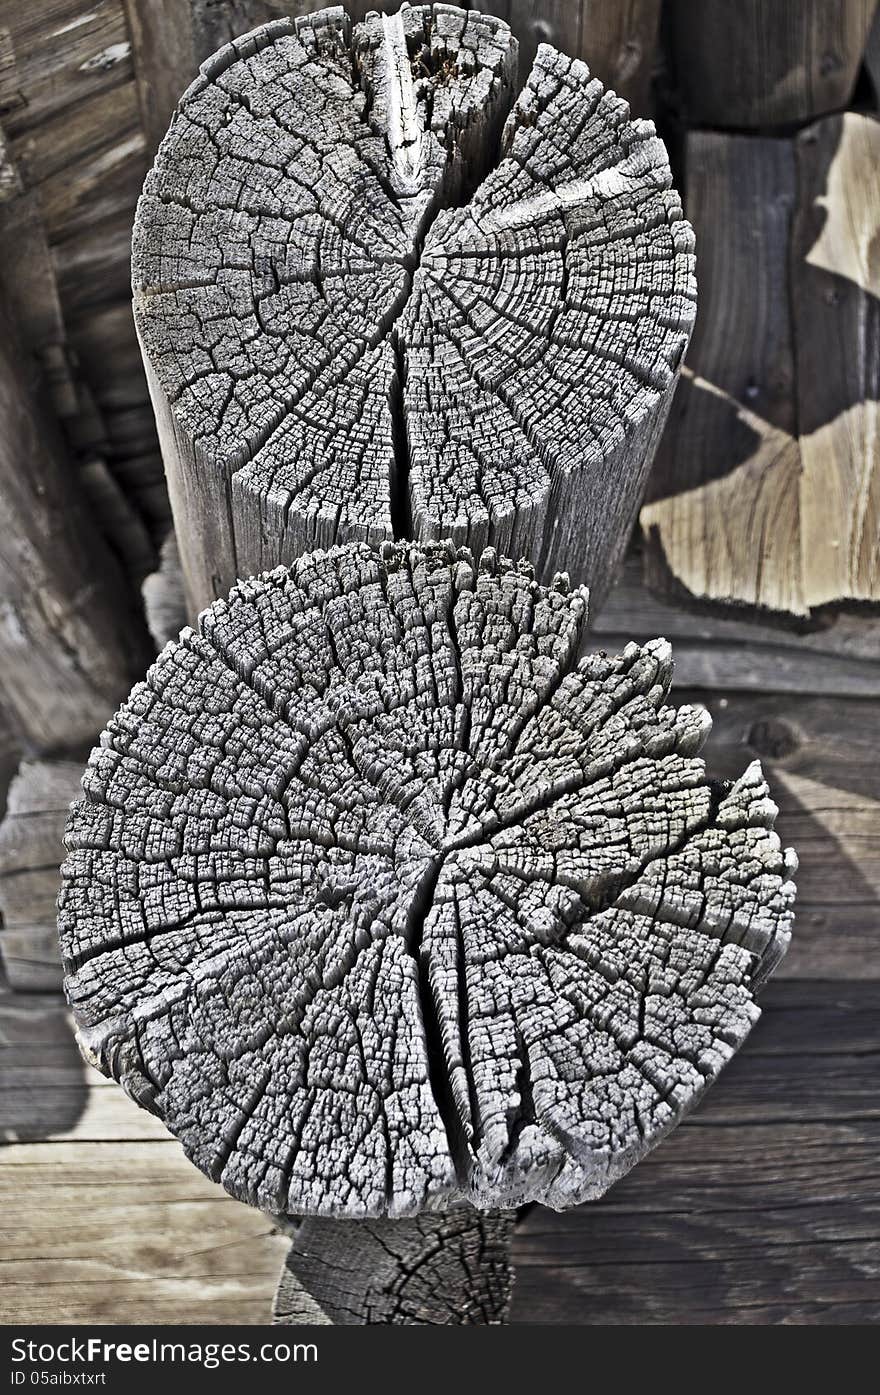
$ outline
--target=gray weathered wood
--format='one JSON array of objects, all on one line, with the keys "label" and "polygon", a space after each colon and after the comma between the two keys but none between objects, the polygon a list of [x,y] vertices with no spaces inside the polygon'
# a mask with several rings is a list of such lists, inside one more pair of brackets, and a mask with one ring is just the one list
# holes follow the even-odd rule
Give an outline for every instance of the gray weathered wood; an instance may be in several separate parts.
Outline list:
[{"label": "gray weathered wood", "polygon": [[300,1223],[283,1270],[273,1309],[273,1323],[287,1325],[330,1323],[334,1325],[496,1325],[506,1322],[512,1287],[510,1248],[515,1213],[483,1213],[460,1209],[445,1215],[426,1215],[394,1221],[353,1221],[306,1218]]},{"label": "gray weathered wood", "polygon": [[590,616],[592,641],[609,649],[662,634],[675,646],[676,682],[679,687],[814,696],[880,699],[880,620],[878,616],[838,609],[824,613],[819,624],[797,629],[767,620],[762,623],[753,612],[722,611],[713,606],[685,608],[644,585],[641,560],[634,554],[628,558],[602,610]]},{"label": "gray weathered wood", "polygon": [[[745,1324],[877,1321],[880,1311],[875,1274],[880,1130],[877,1114],[876,1044],[880,1030],[879,984],[773,982],[762,994],[763,1018],[724,1078],[676,1133],[599,1202],[559,1215],[533,1207],[517,1227],[511,1247],[517,1270],[510,1319],[512,1323]],[[31,1140],[0,1148],[0,1201],[4,1216],[0,1287],[6,1323],[265,1323],[277,1272],[290,1242],[273,1233],[260,1213],[236,1203],[189,1165],[157,1119],[138,1110],[124,1094],[75,1059],[59,998],[14,995],[0,1010],[0,1133],[9,1140],[3,1098],[17,1093],[28,1102]]]},{"label": "gray weathered wood", "polygon": [[842,599],[880,603],[880,252],[880,123],[870,117],[848,113],[814,124],[797,137],[796,152],[799,197],[792,230],[791,257],[792,316],[797,354],[797,403],[802,473],[800,492],[805,601],[812,609]]},{"label": "gray weathered wood", "polygon": [[494,12],[509,22],[520,44],[521,72],[526,73],[531,66],[539,43],[546,42],[571,55],[585,60],[594,76],[628,102],[636,116],[650,115],[650,83],[661,9],[660,0],[503,0],[492,6]]},{"label": "gray weathered wood", "polygon": [[560,581],[547,591],[520,567],[485,556],[479,568],[446,546],[354,546],[316,554],[238,587],[165,651],[103,735],[71,818],[59,916],[68,995],[87,1056],[166,1122],[198,1165],[234,1195],[276,1215],[395,1219],[462,1205],[508,1208],[536,1198],[558,1208],[601,1194],[675,1124],[717,1074],[758,1017],[753,989],[775,966],[788,944],[794,860],[771,831],[775,810],[756,762],[734,785],[714,786],[697,754],[709,726],[703,709],[665,706],[672,665],[665,641],[577,660],[587,598]]},{"label": "gray weathered wood", "polygon": [[144,657],[146,637],[135,616],[126,609],[124,581],[88,514],[74,473],[40,394],[35,365],[19,341],[17,328],[0,294],[0,700],[20,737],[38,750],[67,748],[90,741],[129,686]]},{"label": "gray weathered wood", "polygon": [[805,620],[829,605],[880,601],[880,265],[871,250],[880,236],[880,123],[850,112],[818,122],[792,140],[692,133],[687,141],[688,209],[700,236],[703,305],[686,371],[652,475],[641,524],[646,541],[646,575],[652,587],[681,598],[771,611]]},{"label": "gray weathered wood", "polygon": [[148,628],[158,651],[170,640],[176,639],[187,623],[185,590],[175,534],[172,530],[165,539],[160,550],[160,564],[158,570],[146,577],[142,586],[142,592]]},{"label": "gray weathered wood", "polygon": [[10,785],[5,816],[0,824],[0,961],[10,987],[35,991],[61,989],[61,974],[56,925],[56,903],[60,884],[59,867],[64,855],[63,836],[71,803],[80,796],[81,763],[66,761],[24,761]]},{"label": "gray weathered wood", "polygon": [[697,1114],[601,1202],[560,1217],[535,1207],[516,1230],[513,1249],[517,1273],[511,1322],[612,1325],[709,1325],[874,1324],[880,1320],[880,1295],[876,1278],[880,1140],[876,1055],[880,1018],[880,985],[852,984],[770,984],[764,996],[765,1015],[743,1052],[731,1066],[722,1089],[711,1092]]},{"label": "gray weathered wood", "polygon": [[672,188],[665,150],[649,122],[628,120],[628,108],[575,62],[544,46],[506,127],[496,167],[498,133],[512,98],[515,48],[505,24],[439,4],[408,9],[391,19],[374,15],[352,30],[341,9],[271,25],[215,54],[181,102],[139,204],[133,247],[135,312],[158,422],[191,604],[196,608],[226,591],[234,579],[292,559],[311,545],[414,534],[531,556],[546,580],[562,565],[601,595],[620,556],[672,393],[694,313],[693,238]]},{"label": "gray weathered wood", "polygon": [[[167,526],[168,504],[161,469],[142,489],[135,465],[128,469],[128,478],[135,474],[135,488],[129,489],[116,464],[159,450],[130,309],[130,238],[133,213],[148,161],[138,104],[123,0],[34,0],[26,4],[4,4],[0,28],[0,111],[10,150],[21,176],[25,200],[37,215],[10,257],[3,247],[5,265],[31,310],[18,318],[26,339],[28,321],[53,300],[63,319],[61,328],[67,363],[55,363],[53,406],[64,389],[69,397],[63,423],[66,432],[92,427],[91,413],[71,393],[71,376],[77,389],[86,385],[100,414],[101,434],[92,436],[85,449],[89,458],[101,457],[149,526],[161,536]],[[140,401],[146,438],[139,442],[125,436],[129,410]]]},{"label": "gray weathered wood", "polygon": [[669,33],[677,80],[683,96],[686,117],[691,126],[764,127],[801,123],[847,105],[853,93],[877,0],[734,0],[669,0]]}]

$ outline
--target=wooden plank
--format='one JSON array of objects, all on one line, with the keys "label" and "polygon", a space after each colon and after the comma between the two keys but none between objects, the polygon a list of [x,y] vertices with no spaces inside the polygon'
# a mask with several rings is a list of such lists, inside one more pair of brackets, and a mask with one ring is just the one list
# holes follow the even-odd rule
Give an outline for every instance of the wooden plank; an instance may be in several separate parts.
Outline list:
[{"label": "wooden plank", "polygon": [[877,0],[738,0],[734,5],[728,0],[669,0],[669,45],[689,125],[729,127],[763,127],[801,122],[847,105],[852,95]]},{"label": "wooden plank", "polygon": [[11,138],[23,137],[67,108],[133,80],[129,37],[120,0],[43,0],[38,4],[5,4],[2,21],[5,38],[5,60],[0,69],[0,115]]},{"label": "wooden plank", "polygon": [[873,176],[880,161],[880,124],[852,113],[817,123],[792,141],[693,133],[687,141],[689,208],[700,242],[702,312],[641,517],[647,580],[664,594],[731,607],[757,607],[797,621],[821,613],[823,606],[880,601],[880,266],[868,251],[880,233],[880,186]]},{"label": "wooden plank", "polygon": [[673,643],[677,684],[690,688],[872,698],[880,697],[880,618],[866,613],[850,614],[843,610],[825,611],[819,623],[800,631],[779,624],[763,623],[746,611],[740,619],[735,612],[691,605],[684,607],[647,588],[643,580],[641,559],[633,551],[627,559],[615,586],[591,624],[589,643],[616,653],[630,640],[641,642],[662,635]]},{"label": "wooden plank", "polygon": [[693,1116],[601,1201],[561,1215],[537,1208],[529,1213],[513,1238],[517,1273],[512,1316],[514,1321],[589,1324],[837,1322],[878,1320],[878,1145],[880,1138],[876,1060],[880,999],[878,985],[773,984],[763,996],[764,1015],[749,1041]]},{"label": "wooden plank", "polygon": [[233,1201],[188,1164],[177,1144],[170,1141],[142,1143],[53,1143],[11,1146],[0,1151],[0,1195],[4,1218],[0,1226],[0,1307],[6,1322],[230,1324],[267,1322],[277,1276],[290,1242],[276,1235],[263,1215]]},{"label": "wooden plank", "polygon": [[[880,975],[880,936],[876,908],[880,898],[880,780],[876,760],[880,723],[876,702],[845,701],[778,694],[714,694],[709,702],[714,724],[704,752],[710,773],[720,778],[734,778],[746,759],[759,757],[780,811],[777,826],[782,841],[795,847],[800,861],[795,923],[790,949],[777,974],[781,977],[877,979]],[[706,699],[704,694],[675,690],[676,698]]]},{"label": "wooden plank", "polygon": [[792,233],[791,276],[794,332],[798,349],[797,400],[802,466],[800,503],[805,603],[814,608],[843,597],[861,601],[880,600],[880,260],[875,252],[880,239],[880,123],[869,117],[849,113],[816,124],[799,135],[796,145],[799,197]]},{"label": "wooden plank", "polygon": [[139,107],[148,157],[152,158],[167,128],[179,97],[197,73],[199,63],[194,50],[190,4],[176,0],[125,0],[125,10],[130,36]]},{"label": "wooden plank", "polygon": [[795,153],[789,142],[694,132],[687,139],[688,212],[699,242],[701,303],[688,360],[649,484],[648,501],[641,515],[648,582],[665,592],[675,588],[690,596],[804,615],[797,494],[800,466],[793,392],[794,355],[786,289],[790,222],[796,195]]}]

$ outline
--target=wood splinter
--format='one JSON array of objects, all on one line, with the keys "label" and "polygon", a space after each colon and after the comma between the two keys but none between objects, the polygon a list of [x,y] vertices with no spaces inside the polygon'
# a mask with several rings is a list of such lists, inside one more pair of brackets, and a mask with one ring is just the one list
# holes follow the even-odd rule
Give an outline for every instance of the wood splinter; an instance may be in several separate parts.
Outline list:
[{"label": "wood splinter", "polygon": [[651,122],[638,119],[578,61],[544,44],[514,106],[517,46],[506,23],[473,11],[435,3],[351,23],[341,7],[268,24],[215,53],[182,98],[140,199],[133,242],[134,311],[160,434],[192,613],[227,592],[235,580],[340,541],[443,540],[530,558],[545,582],[563,567],[600,602],[625,546],[675,385],[695,313],[693,236],[672,186],[667,154]]},{"label": "wood splinter", "polygon": [[759,1015],[754,995],[789,943],[796,860],[772,832],[776,813],[757,761],[732,786],[711,781],[698,754],[710,725],[703,708],[666,705],[673,665],[665,640],[578,659],[587,595],[561,578],[542,588],[526,565],[416,543],[332,548],[238,585],[168,646],[108,726],[89,763],[68,827],[59,923],[69,1000],[85,1055],[167,1125],[195,1164],[239,1199],[282,1219],[301,1218],[276,1306],[277,1321],[503,1322],[510,1285],[506,1254],[512,1208],[532,1200],[559,1209],[601,1196],[684,1116],[738,1048]]}]

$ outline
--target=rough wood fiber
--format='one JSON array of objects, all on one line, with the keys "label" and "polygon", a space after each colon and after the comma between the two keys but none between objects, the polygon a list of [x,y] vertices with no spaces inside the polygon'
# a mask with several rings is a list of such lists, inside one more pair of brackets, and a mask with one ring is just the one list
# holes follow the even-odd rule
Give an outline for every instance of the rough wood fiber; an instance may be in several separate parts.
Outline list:
[{"label": "rough wood fiber", "polygon": [[175,534],[172,530],[165,539],[160,550],[160,568],[145,578],[142,589],[147,624],[157,649],[161,650],[164,645],[177,637],[186,624],[186,603],[182,572]]},{"label": "rough wood fiber", "polygon": [[[510,1316],[511,1323],[767,1324],[878,1321],[876,1247],[880,1162],[876,1045],[880,1031],[880,984],[782,982],[776,977],[762,995],[763,1017],[725,1076],[667,1141],[600,1201],[558,1216],[534,1207],[516,1228],[511,1248],[517,1271]],[[0,1137],[15,1138],[7,1123],[16,1094],[28,1102],[30,1141],[0,1147],[0,1204],[4,1218],[0,1265],[0,1303],[6,1323],[264,1323],[289,1241],[273,1233],[258,1211],[239,1205],[192,1168],[157,1119],[138,1110],[120,1090],[81,1064],[71,1077],[78,1059],[57,998],[17,994],[0,1003]],[[878,964],[876,902],[871,957]],[[828,930],[825,947],[832,953],[835,933]]]},{"label": "rough wood fiber", "polygon": [[17,328],[0,293],[0,701],[20,738],[38,751],[72,747],[92,741],[144,662],[146,636],[120,599],[126,594],[122,576],[95,528],[40,391],[34,364],[19,341]]},{"label": "rough wood fiber", "polygon": [[[102,428],[88,443],[88,455],[102,457],[143,519],[161,537],[167,527],[168,505],[160,459],[157,470],[148,457],[159,450],[130,310],[130,238],[133,213],[149,160],[141,126],[123,0],[31,0],[25,4],[4,3],[0,20],[0,113],[26,197],[37,213],[31,236],[18,243],[11,265],[32,307],[53,297],[60,303],[65,341],[72,352],[69,367],[79,389],[88,388]],[[92,430],[94,415],[80,403],[65,414],[64,428]],[[127,428],[133,405],[142,405],[140,439],[134,439]]]},{"label": "rough wood fiber", "polygon": [[876,0],[715,0],[671,0],[668,9],[670,46],[688,123],[695,126],[764,127],[801,123],[847,105],[852,95],[876,6]]},{"label": "rough wood fiber", "polygon": [[628,107],[589,76],[587,66],[544,47],[497,145],[514,86],[515,48],[505,24],[439,4],[407,8],[391,19],[374,15],[352,29],[341,9],[268,26],[216,54],[184,97],[145,186],[134,235],[135,312],[159,426],[191,604],[204,605],[242,576],[293,558],[314,544],[411,534],[531,556],[546,579],[561,565],[602,593],[619,557],[670,400],[694,312],[692,235],[671,185],[666,153],[649,122],[628,120]]},{"label": "rough wood fiber", "polygon": [[[226,43],[274,19],[302,16],[324,8],[323,0],[209,0],[152,0],[146,5],[135,0],[126,0],[135,69],[148,141],[153,155],[168,125],[180,93],[189,85],[199,64]],[[630,103],[636,115],[649,115],[651,71],[659,27],[661,0],[493,0],[492,15],[509,23],[520,48],[520,74],[527,75],[541,41],[575,57],[583,58],[602,82]],[[353,21],[363,20],[369,12],[394,13],[400,8],[399,0],[353,0],[346,7]]]},{"label": "rough wood fiber", "polygon": [[167,1124],[193,1160],[233,1194],[272,1213],[394,1218],[465,1204],[506,1208],[535,1198],[557,1208],[599,1195],[677,1122],[730,1057],[759,1014],[752,994],[788,944],[794,860],[771,831],[775,811],[756,762],[733,786],[712,785],[697,754],[709,724],[703,710],[664,705],[672,670],[666,642],[575,660],[586,598],[561,583],[544,591],[525,572],[487,556],[480,570],[445,548],[354,546],[304,557],[292,568],[242,583],[164,653],[112,722],[90,762],[70,823],[59,918],[68,995],[87,1055]]},{"label": "rough wood fiber", "polygon": [[273,1323],[287,1325],[330,1323],[334,1325],[494,1325],[506,1322],[512,1287],[510,1248],[515,1213],[480,1213],[461,1209],[446,1215],[426,1215],[394,1221],[325,1221],[306,1218],[300,1223],[282,1274],[273,1309]]},{"label": "rough wood fiber", "polygon": [[634,115],[648,115],[650,110],[650,81],[661,10],[660,0],[501,0],[492,6],[493,12],[509,22],[520,44],[521,72],[528,72],[539,43],[548,43],[566,53],[583,58],[601,81],[631,104]]},{"label": "rough wood fiber", "polygon": [[10,988],[37,991],[60,989],[61,979],[56,923],[56,904],[60,882],[58,867],[64,855],[63,836],[71,803],[80,796],[81,763],[64,761],[39,762],[24,761],[10,784],[6,812],[0,827],[0,961]]},{"label": "rough wood fiber", "polygon": [[808,628],[796,628],[766,619],[762,623],[753,612],[720,611],[716,606],[682,607],[645,586],[641,559],[634,554],[628,558],[600,614],[590,622],[593,642],[611,650],[661,634],[671,641],[676,655],[676,687],[773,694],[880,699],[880,617],[838,609],[823,614],[821,624]]},{"label": "rough wood fiber", "polygon": [[694,132],[687,141],[688,206],[701,240],[701,292],[707,313],[701,315],[641,516],[648,581],[668,594],[737,606],[752,606],[804,619],[827,604],[880,601],[880,184],[880,123],[849,112],[814,124],[792,141]]}]

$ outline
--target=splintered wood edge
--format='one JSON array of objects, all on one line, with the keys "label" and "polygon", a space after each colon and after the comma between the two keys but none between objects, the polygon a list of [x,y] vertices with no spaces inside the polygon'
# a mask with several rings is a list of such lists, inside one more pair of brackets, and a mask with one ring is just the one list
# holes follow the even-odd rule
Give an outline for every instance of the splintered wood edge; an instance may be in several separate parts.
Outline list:
[{"label": "splintered wood edge", "polygon": [[753,992],[783,956],[790,934],[796,860],[772,832],[776,811],[756,761],[732,787],[712,783],[698,754],[710,725],[703,708],[666,706],[673,664],[665,640],[577,659],[587,600],[563,578],[544,589],[526,566],[439,545],[336,548],[240,584],[165,651],[110,724],[92,756],[68,827],[59,922],[69,1000],[88,1059],[164,1120],[195,1163],[237,1197],[278,1215],[403,1216],[469,1203],[483,1210],[537,1200],[558,1208],[600,1195],[684,1115],[738,1047],[759,1014]]}]

